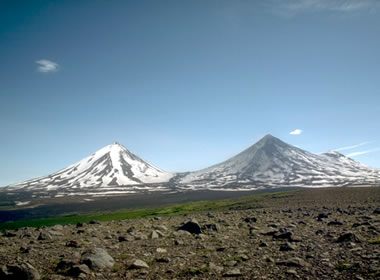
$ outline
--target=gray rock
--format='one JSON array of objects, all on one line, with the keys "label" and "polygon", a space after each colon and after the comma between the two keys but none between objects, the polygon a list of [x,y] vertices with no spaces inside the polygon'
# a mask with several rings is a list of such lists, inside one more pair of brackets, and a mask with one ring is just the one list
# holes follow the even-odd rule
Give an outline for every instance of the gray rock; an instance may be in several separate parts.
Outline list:
[{"label": "gray rock", "polygon": [[335,220],[328,222],[328,224],[326,225],[331,226],[339,226],[343,225],[343,223],[337,220]]},{"label": "gray rock", "polygon": [[280,246],[280,251],[292,251],[296,249],[296,247],[290,243],[288,242],[285,243]]},{"label": "gray rock", "polygon": [[139,259],[136,259],[132,264],[130,267],[132,269],[148,269],[149,267],[147,263]]},{"label": "gray rock", "polygon": [[192,219],[184,224],[177,229],[180,230],[186,231],[192,234],[198,234],[202,233],[201,227],[198,222],[194,219]]},{"label": "gray rock", "polygon": [[276,262],[277,265],[282,265],[290,267],[304,267],[309,266],[311,265],[302,259],[297,257],[294,257],[289,259]]},{"label": "gray rock", "polygon": [[75,240],[70,240],[68,241],[67,241],[65,245],[68,247],[77,248],[79,248],[80,247],[78,242]]},{"label": "gray rock", "polygon": [[156,262],[161,263],[168,263],[172,260],[168,257],[157,257],[156,260]]},{"label": "gray rock", "polygon": [[285,239],[289,241],[291,241],[293,233],[285,229],[280,230],[277,234],[276,232],[273,236],[273,239]]},{"label": "gray rock", "polygon": [[210,261],[209,266],[210,270],[213,271],[217,272],[218,273],[223,273],[221,272],[225,269],[224,268],[215,264],[211,262]]},{"label": "gray rock", "polygon": [[205,224],[202,228],[203,230],[212,232],[216,232],[220,230],[220,228],[218,224]]},{"label": "gray rock", "polygon": [[153,229],[163,231],[168,231],[168,228],[164,225],[158,225],[153,227],[155,228]]},{"label": "gray rock", "polygon": [[31,264],[24,262],[26,263],[7,265],[0,268],[0,279],[9,280],[37,280],[41,278],[39,273]]},{"label": "gray rock", "polygon": [[226,277],[237,277],[242,276],[242,274],[240,270],[241,269],[235,268],[230,270],[229,270],[224,273],[223,276]]},{"label": "gray rock", "polygon": [[159,236],[157,232],[158,231],[153,230],[149,235],[149,237],[148,235],[149,239],[155,239],[159,238]]},{"label": "gray rock", "polygon": [[50,234],[45,232],[40,232],[40,233],[37,239],[40,240],[51,240],[52,238]]},{"label": "gray rock", "polygon": [[91,269],[99,269],[112,268],[115,262],[113,258],[107,253],[107,251],[101,248],[95,248],[85,252],[82,254],[81,263],[88,265]]},{"label": "gray rock", "polygon": [[342,234],[337,238],[336,242],[339,243],[353,242],[357,242],[358,243],[362,241],[353,233],[351,232],[346,232]]}]

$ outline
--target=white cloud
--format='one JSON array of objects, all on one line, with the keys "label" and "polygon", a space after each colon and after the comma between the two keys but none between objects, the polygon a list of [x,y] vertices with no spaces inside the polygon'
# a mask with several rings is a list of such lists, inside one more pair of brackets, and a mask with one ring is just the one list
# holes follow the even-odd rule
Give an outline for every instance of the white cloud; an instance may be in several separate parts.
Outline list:
[{"label": "white cloud", "polygon": [[342,147],[340,148],[334,149],[334,151],[342,151],[354,149],[362,146],[367,145],[371,143],[373,143],[373,141],[367,141],[357,144],[349,146]]},{"label": "white cloud", "polygon": [[37,66],[38,64],[37,69],[38,71],[44,73],[57,72],[59,68],[59,65],[55,62],[46,59],[43,59],[36,61]]},{"label": "white cloud", "polygon": [[271,5],[273,5],[273,9],[278,13],[287,16],[293,16],[297,14],[308,12],[316,12],[325,11],[345,13],[353,12],[358,11],[365,11],[372,12],[380,8],[380,2],[377,0],[285,0],[273,0]]},{"label": "white cloud", "polygon": [[345,155],[348,157],[354,157],[363,155],[371,153],[378,152],[380,151],[380,148],[376,148],[374,149],[363,151],[355,152]]},{"label": "white cloud", "polygon": [[299,129],[296,129],[292,131],[288,134],[293,135],[298,135],[302,134],[303,130]]}]

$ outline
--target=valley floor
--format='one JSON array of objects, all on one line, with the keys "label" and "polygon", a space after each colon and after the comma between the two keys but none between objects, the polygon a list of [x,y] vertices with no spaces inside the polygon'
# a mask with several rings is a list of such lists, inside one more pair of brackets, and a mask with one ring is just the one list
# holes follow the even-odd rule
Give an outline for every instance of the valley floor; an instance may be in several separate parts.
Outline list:
[{"label": "valley floor", "polygon": [[[115,221],[92,222],[74,225],[59,225],[41,228],[26,228],[5,231],[0,236],[0,279],[71,279],[75,278],[90,279],[358,279],[380,279],[380,187],[372,188],[346,188],[308,189],[277,193],[272,193],[241,199],[236,203],[221,203],[219,207],[202,207],[200,213],[193,208],[187,213],[176,215],[171,211],[150,217]],[[182,230],[177,229],[191,219],[195,219]]]}]

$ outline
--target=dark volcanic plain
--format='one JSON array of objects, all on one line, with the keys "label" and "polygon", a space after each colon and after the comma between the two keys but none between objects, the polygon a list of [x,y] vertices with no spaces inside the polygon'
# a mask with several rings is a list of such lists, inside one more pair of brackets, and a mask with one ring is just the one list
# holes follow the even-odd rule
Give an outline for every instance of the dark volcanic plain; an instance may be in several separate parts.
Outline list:
[{"label": "dark volcanic plain", "polygon": [[[43,228],[24,228],[0,234],[0,279],[204,279],[380,279],[380,188],[348,188],[306,189],[265,195],[256,201],[252,201],[238,207],[188,214],[105,222],[92,222],[84,224],[58,226]],[[185,224],[182,230],[177,230]]]}]

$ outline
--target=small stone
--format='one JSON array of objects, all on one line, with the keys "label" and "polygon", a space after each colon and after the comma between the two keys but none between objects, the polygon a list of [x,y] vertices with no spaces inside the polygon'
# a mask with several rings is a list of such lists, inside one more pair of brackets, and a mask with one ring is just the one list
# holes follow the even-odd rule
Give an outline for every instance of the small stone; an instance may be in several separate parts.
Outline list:
[{"label": "small stone", "polygon": [[167,253],[167,250],[163,248],[157,248],[156,251],[158,253]]},{"label": "small stone", "polygon": [[174,240],[174,244],[178,246],[179,245],[184,245],[184,242],[181,240],[176,240],[178,239]]},{"label": "small stone", "polygon": [[10,231],[5,231],[3,235],[5,237],[16,237],[16,234],[14,232]]},{"label": "small stone", "polygon": [[338,243],[353,242],[357,242],[359,243],[361,241],[354,233],[350,232],[346,232],[342,234],[341,234],[336,241]]},{"label": "small stone", "polygon": [[251,224],[252,223],[256,223],[257,222],[257,218],[253,217],[247,217],[242,220],[245,222]]},{"label": "small stone", "polygon": [[295,257],[285,260],[276,262],[276,264],[281,265],[287,266],[290,267],[300,267],[311,266],[307,262],[302,259],[297,257]]},{"label": "small stone", "polygon": [[155,228],[153,229],[163,231],[168,231],[168,228],[164,225],[158,225],[153,227]]},{"label": "small stone", "polygon": [[66,242],[66,247],[78,248],[80,247],[78,242],[75,240],[71,240]]},{"label": "small stone", "polygon": [[156,257],[156,262],[161,263],[168,263],[172,260],[168,257],[158,257],[157,259]]},{"label": "small stone", "polygon": [[30,252],[31,248],[32,247],[22,246],[20,247],[20,251],[21,253],[25,253],[25,254]]},{"label": "small stone", "polygon": [[328,214],[326,213],[321,213],[317,216],[317,220],[320,221],[324,220],[322,219],[328,218]]},{"label": "small stone", "polygon": [[286,239],[290,241],[291,241],[292,236],[292,232],[285,230],[281,230],[281,231],[273,235],[273,239]]},{"label": "small stone", "polygon": [[51,240],[52,238],[50,234],[45,232],[40,232],[39,236],[38,236],[37,240]]},{"label": "small stone", "polygon": [[326,225],[331,226],[339,226],[343,225],[343,223],[337,220],[332,221],[328,222],[328,224]]},{"label": "small stone", "polygon": [[223,267],[219,266],[218,266],[215,264],[211,262],[210,261],[209,266],[210,270],[214,271],[218,273],[222,273],[223,269]]},{"label": "small stone", "polygon": [[218,224],[205,224],[203,227],[204,230],[207,231],[216,232],[220,230],[220,228]]},{"label": "small stone", "polygon": [[154,230],[149,234],[148,238],[149,236],[149,239],[158,239],[159,237],[158,233],[156,233],[158,232]]},{"label": "small stone", "polygon": [[287,243],[281,245],[280,247],[280,251],[291,251],[295,250],[295,246],[288,242],[285,242]]},{"label": "small stone", "polygon": [[286,271],[287,274],[292,275],[296,277],[298,277],[298,274],[297,273],[294,269],[290,269]]},{"label": "small stone", "polygon": [[237,265],[237,261],[233,260],[229,260],[231,261],[227,261],[225,264],[226,266],[231,267],[236,266]]},{"label": "small stone", "polygon": [[380,214],[380,207],[376,208],[373,212],[375,214]]},{"label": "small stone", "polygon": [[142,269],[144,268],[148,269],[149,267],[147,263],[139,259],[136,259],[132,264],[130,267],[130,269]]},{"label": "small stone", "polygon": [[226,277],[237,277],[242,276],[242,274],[240,270],[241,269],[235,268],[230,270],[229,270],[224,273],[223,276]]}]

